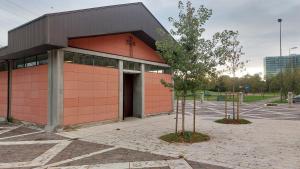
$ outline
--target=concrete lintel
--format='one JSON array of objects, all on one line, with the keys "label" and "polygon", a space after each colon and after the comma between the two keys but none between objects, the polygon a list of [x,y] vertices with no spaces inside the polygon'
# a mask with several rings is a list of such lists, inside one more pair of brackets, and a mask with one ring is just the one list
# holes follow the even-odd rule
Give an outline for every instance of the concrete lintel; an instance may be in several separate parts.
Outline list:
[{"label": "concrete lintel", "polygon": [[142,71],[133,70],[129,70],[123,69],[123,73],[134,74],[140,74],[141,72]]},{"label": "concrete lintel", "polygon": [[54,50],[48,51],[48,123],[46,127],[46,130],[52,131],[57,129],[63,126],[63,117],[64,87],[64,71],[63,67],[64,63],[64,51],[59,49],[58,50]]}]

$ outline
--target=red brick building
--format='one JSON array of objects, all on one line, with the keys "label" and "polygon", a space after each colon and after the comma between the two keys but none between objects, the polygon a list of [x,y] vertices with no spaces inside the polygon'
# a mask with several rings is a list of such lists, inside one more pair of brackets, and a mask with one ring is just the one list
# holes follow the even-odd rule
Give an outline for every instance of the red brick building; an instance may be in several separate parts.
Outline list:
[{"label": "red brick building", "polygon": [[172,111],[173,95],[171,91],[160,83],[161,79],[171,82],[171,73],[170,69],[156,51],[155,42],[161,38],[157,30],[166,31],[142,3],[128,4],[57,13],[45,15],[8,32],[8,46],[0,49],[0,117],[11,117],[15,119],[44,125],[51,129],[61,126],[103,121],[117,121],[122,120],[126,117],[143,117]]}]

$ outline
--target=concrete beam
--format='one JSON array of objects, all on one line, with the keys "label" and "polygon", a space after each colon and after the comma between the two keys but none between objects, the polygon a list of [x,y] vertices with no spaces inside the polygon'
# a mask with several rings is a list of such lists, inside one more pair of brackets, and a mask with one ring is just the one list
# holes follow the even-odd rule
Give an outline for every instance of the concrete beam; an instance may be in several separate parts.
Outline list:
[{"label": "concrete beam", "polygon": [[119,60],[119,113],[118,120],[121,121],[123,120],[123,77],[124,79],[123,74],[123,61],[121,60]]},{"label": "concrete beam", "polygon": [[64,71],[63,67],[64,63],[64,51],[62,50],[52,50],[48,52],[48,123],[46,127],[46,130],[52,131],[57,129],[63,126],[63,108],[64,96]]}]

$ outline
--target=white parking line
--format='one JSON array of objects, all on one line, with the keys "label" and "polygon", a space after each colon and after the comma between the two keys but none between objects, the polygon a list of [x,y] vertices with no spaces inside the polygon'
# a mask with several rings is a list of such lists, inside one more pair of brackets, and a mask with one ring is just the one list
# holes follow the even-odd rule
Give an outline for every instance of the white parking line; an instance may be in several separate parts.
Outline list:
[{"label": "white parking line", "polygon": [[42,133],[45,131],[39,131],[35,132],[29,133],[17,135],[5,137],[0,138],[0,140],[8,139],[13,138],[24,136],[35,134]]},{"label": "white parking line", "polygon": [[132,162],[114,163],[104,164],[88,165],[76,166],[56,167],[49,167],[49,169],[128,169],[147,168],[166,167],[170,167],[170,169],[192,169],[192,167],[183,159],[179,159],[175,160],[171,160],[151,161],[146,161]]}]

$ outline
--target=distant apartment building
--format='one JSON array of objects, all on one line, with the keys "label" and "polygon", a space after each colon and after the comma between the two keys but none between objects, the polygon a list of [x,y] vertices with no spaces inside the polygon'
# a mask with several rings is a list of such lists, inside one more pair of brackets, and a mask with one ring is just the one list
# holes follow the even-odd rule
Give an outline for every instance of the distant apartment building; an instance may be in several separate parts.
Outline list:
[{"label": "distant apartment building", "polygon": [[298,55],[281,56],[283,57],[277,56],[268,56],[264,58],[264,70],[265,76],[266,78],[274,76],[278,74],[281,70],[283,71],[287,69],[293,69],[300,68],[300,55],[296,54]]}]

